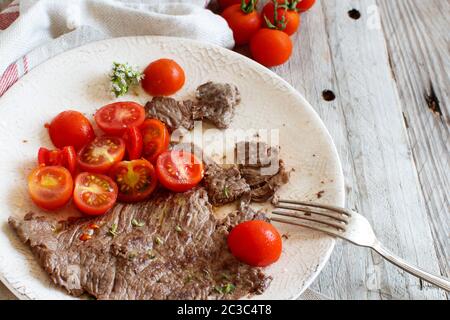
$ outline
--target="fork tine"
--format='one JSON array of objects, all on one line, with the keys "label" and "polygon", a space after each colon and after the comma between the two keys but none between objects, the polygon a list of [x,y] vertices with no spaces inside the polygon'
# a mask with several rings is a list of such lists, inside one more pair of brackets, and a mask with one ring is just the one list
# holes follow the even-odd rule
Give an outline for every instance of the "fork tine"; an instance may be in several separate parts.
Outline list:
[{"label": "fork tine", "polygon": [[337,231],[331,228],[316,226],[317,225],[312,225],[298,221],[293,221],[286,219],[278,218],[274,217],[270,219],[273,221],[298,226],[300,226],[318,231],[323,232],[332,236],[335,236],[340,237],[340,236]]},{"label": "fork tine", "polygon": [[[322,216],[328,217],[338,221],[348,223],[348,217],[339,213],[334,213],[334,214],[316,210],[307,207],[291,206],[277,204],[276,206],[277,208],[290,210],[306,212],[307,213],[313,213]],[[335,215],[337,214],[341,215],[339,216]]]},{"label": "fork tine", "polygon": [[289,213],[281,211],[274,210],[273,212],[272,210],[272,214],[299,219],[306,220],[326,225],[330,227],[333,227],[342,231],[345,231],[345,225],[340,223],[336,223],[334,222],[316,219],[315,218],[306,216],[300,215],[293,213]]},{"label": "fork tine", "polygon": [[294,204],[301,205],[318,208],[326,209],[330,210],[346,215],[350,217],[352,214],[349,210],[336,206],[322,204],[311,202],[298,201],[285,199],[279,199],[278,202],[279,203],[283,202],[289,204]]}]

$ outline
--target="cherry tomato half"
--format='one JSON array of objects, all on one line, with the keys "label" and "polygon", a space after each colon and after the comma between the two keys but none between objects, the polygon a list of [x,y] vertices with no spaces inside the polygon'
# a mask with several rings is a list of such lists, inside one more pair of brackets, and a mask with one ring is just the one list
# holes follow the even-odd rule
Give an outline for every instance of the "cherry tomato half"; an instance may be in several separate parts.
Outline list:
[{"label": "cherry tomato half", "polygon": [[169,59],[159,59],[149,64],[144,71],[144,77],[141,83],[144,90],[151,95],[156,96],[166,96],[174,94],[182,88],[185,82],[185,73],[181,66],[173,60]]},{"label": "cherry tomato half", "polygon": [[53,119],[49,126],[49,134],[53,143],[56,147],[61,149],[66,146],[73,146],[77,150],[81,149],[82,147],[95,138],[95,134],[91,124],[87,118],[84,115],[77,111],[68,110],[60,113]]},{"label": "cherry tomato half", "polygon": [[107,212],[116,202],[118,191],[117,186],[113,180],[106,175],[84,172],[79,174],[76,179],[73,197],[75,206],[82,212],[88,215],[101,215]]},{"label": "cherry tomato half", "polygon": [[254,221],[247,221],[239,224],[231,230],[227,240],[230,251],[237,259],[252,266],[263,267],[267,266],[277,261],[281,255],[282,247],[282,241],[278,232],[272,224],[264,221],[252,220]]},{"label": "cherry tomato half", "polygon": [[130,127],[132,128],[127,128],[127,129],[122,137],[125,143],[127,156],[128,159],[131,160],[139,159],[140,158],[142,154],[143,144],[143,139],[141,131],[136,127]]},{"label": "cherry tomato half", "polygon": [[194,187],[203,179],[204,169],[203,163],[196,158],[193,154],[183,151],[166,151],[158,157],[156,165],[156,172],[158,179],[163,186],[168,189],[175,192],[184,192]]},{"label": "cherry tomato half", "polygon": [[134,202],[143,200],[149,197],[149,196],[155,189],[157,185],[157,179],[154,167],[151,163],[141,158],[140,160],[122,161],[113,166],[110,172],[110,177],[117,183],[119,192],[118,197],[119,201],[130,202]]},{"label": "cherry tomato half", "polygon": [[[289,35],[293,35],[298,29],[300,24],[301,18],[299,14],[295,10],[287,10],[283,8],[277,8],[277,22],[275,25],[275,7],[273,2],[268,2],[264,7],[262,13],[263,17],[265,16],[270,22],[270,23],[278,28],[282,28],[282,20],[284,20],[285,28],[280,30]],[[284,3],[284,0],[278,0],[279,3]]]},{"label": "cherry tomato half", "polygon": [[125,145],[122,138],[110,136],[101,136],[103,137],[98,137],[81,149],[78,154],[78,164],[82,171],[97,173],[105,173],[116,163],[123,159],[125,152]]},{"label": "cherry tomato half", "polygon": [[262,22],[261,16],[259,14],[256,9],[251,10],[250,9],[248,13],[243,11],[240,4],[229,6],[222,14],[222,17],[226,20],[230,28],[232,29],[234,38],[236,45],[242,45],[247,44],[255,33],[261,28]]},{"label": "cherry tomato half", "polygon": [[30,175],[28,179],[28,188],[32,201],[38,206],[47,210],[54,210],[62,207],[69,201],[72,195],[73,185],[73,181],[70,172],[65,168],[61,166],[41,166],[34,170]]},{"label": "cherry tomato half", "polygon": [[156,119],[146,119],[141,127],[141,131],[143,139],[143,145],[142,156],[146,159],[152,163],[155,163],[159,155],[163,152],[167,150],[169,145],[170,139],[170,135],[167,128],[164,123]]},{"label": "cherry tomato half", "polygon": [[69,170],[72,175],[75,174],[77,163],[76,152],[73,146],[67,146],[60,150],[58,149],[54,150],[50,150],[46,148],[41,147],[38,152],[38,164],[48,166],[63,166]]},{"label": "cherry tomato half", "polygon": [[258,62],[268,67],[276,66],[284,63],[288,60],[292,53],[293,45],[289,36],[284,32],[277,30],[263,28],[258,31],[251,40],[250,44],[250,48],[253,58]]},{"label": "cherry tomato half", "polygon": [[97,124],[101,130],[110,135],[122,135],[127,128],[134,127],[138,127],[145,121],[145,111],[144,107],[137,103],[128,101],[129,102],[118,102],[109,104],[97,110],[94,117]]}]

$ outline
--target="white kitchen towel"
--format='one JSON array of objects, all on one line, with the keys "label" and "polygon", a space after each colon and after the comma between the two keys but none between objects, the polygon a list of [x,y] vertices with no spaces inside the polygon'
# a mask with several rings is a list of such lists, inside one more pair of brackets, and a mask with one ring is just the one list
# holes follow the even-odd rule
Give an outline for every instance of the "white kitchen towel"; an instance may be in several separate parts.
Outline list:
[{"label": "white kitchen towel", "polygon": [[[21,71],[26,71],[44,61],[33,59],[32,51],[44,46],[46,51],[53,53],[45,58],[50,59],[53,55],[74,47],[96,40],[114,37],[144,35],[158,35],[182,37],[205,41],[231,49],[234,45],[232,33],[224,19],[205,8],[209,1],[205,0],[75,0],[20,0],[7,9],[13,14],[14,10],[18,11],[19,17],[0,33],[0,75],[9,71],[8,79],[0,79],[0,96],[12,83],[5,84],[6,80],[21,77]],[[20,65],[14,68],[10,66],[18,61]],[[0,30],[2,25],[7,22],[0,22]]]}]

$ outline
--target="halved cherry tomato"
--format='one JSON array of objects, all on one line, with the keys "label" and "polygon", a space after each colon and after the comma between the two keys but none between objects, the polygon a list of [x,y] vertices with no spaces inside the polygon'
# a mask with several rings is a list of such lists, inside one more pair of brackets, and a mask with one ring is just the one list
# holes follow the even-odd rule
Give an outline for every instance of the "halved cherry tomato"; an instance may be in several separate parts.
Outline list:
[{"label": "halved cherry tomato", "polygon": [[138,127],[145,121],[145,111],[144,107],[137,103],[128,101],[129,102],[118,102],[109,104],[99,109],[95,114],[94,119],[101,130],[110,135],[115,135],[119,136],[123,134],[126,128],[133,127]]},{"label": "halved cherry tomato", "polygon": [[91,124],[87,118],[84,115],[77,111],[68,110],[60,113],[54,118],[48,127],[51,140],[56,147],[61,149],[65,146],[72,146],[77,150],[78,150],[96,137]]},{"label": "halved cherry tomato", "polygon": [[129,160],[133,160],[138,159],[140,158],[142,154],[143,144],[143,139],[141,131],[136,127],[130,127],[132,128],[127,128],[122,138],[124,140],[126,148],[127,156]]},{"label": "halved cherry tomato", "polygon": [[169,145],[170,139],[170,135],[167,128],[164,123],[156,119],[146,119],[141,127],[141,131],[143,139],[143,145],[142,156],[146,159],[152,163],[155,163],[158,157],[162,152],[166,151]]},{"label": "halved cherry tomato", "polygon": [[69,171],[65,168],[61,166],[41,166],[34,170],[30,175],[28,179],[28,188],[31,198],[36,205],[47,210],[54,210],[62,207],[69,201],[73,190],[73,180]]},{"label": "halved cherry tomato", "polygon": [[62,151],[58,149],[54,150],[50,150],[46,148],[41,147],[38,152],[38,164],[48,166],[63,166],[69,170],[72,175],[75,173],[77,164],[76,154],[75,150],[73,146],[65,146]]},{"label": "halved cherry tomato", "polygon": [[78,156],[78,163],[81,169],[81,170],[96,173],[105,173],[116,163],[123,159],[125,152],[125,145],[122,138],[110,136],[102,136],[95,139],[80,150]]},{"label": "halved cherry tomato", "polygon": [[[301,18],[299,14],[296,10],[295,6],[291,8],[296,3],[288,3],[288,8],[281,7],[277,7],[276,14],[275,13],[275,3],[269,1],[264,7],[262,13],[263,17],[266,17],[270,23],[266,21],[266,25],[270,28],[275,27],[289,35],[293,34],[297,31],[300,24]],[[284,0],[278,0],[279,5],[285,4]],[[278,21],[275,23],[275,19]]]},{"label": "halved cherry tomato", "polygon": [[293,45],[289,36],[285,33],[281,31],[272,29],[263,28],[256,33],[251,40],[250,45],[252,56],[256,61],[267,67],[273,67],[284,63],[288,60],[292,53]]},{"label": "halved cherry tomato", "polygon": [[237,259],[252,266],[263,267],[267,266],[277,261],[281,255],[282,247],[282,241],[279,233],[273,225],[264,221],[252,220],[254,221],[247,221],[239,224],[231,230],[227,240],[230,251]]},{"label": "halved cherry tomato", "polygon": [[85,172],[78,175],[75,181],[75,186],[73,196],[75,206],[84,213],[88,215],[101,215],[108,211],[115,203],[117,199],[118,191],[117,186],[113,180],[107,176],[99,174]]},{"label": "halved cherry tomato", "polygon": [[174,94],[182,88],[185,82],[185,73],[181,66],[173,60],[169,59],[159,59],[149,64],[144,71],[144,77],[141,83],[144,90],[151,95],[156,96],[166,96]]},{"label": "halved cherry tomato", "polygon": [[236,45],[242,45],[247,44],[255,33],[260,29],[262,24],[262,20],[260,15],[257,11],[255,1],[251,0],[247,5],[236,4],[231,6],[224,10],[222,16],[227,22],[231,30],[232,29],[234,38]]},{"label": "halved cherry tomato", "polygon": [[184,151],[168,151],[163,153],[158,157],[156,167],[156,172],[158,179],[163,186],[168,189],[175,192],[184,192],[194,187],[203,179],[204,171],[203,163],[192,154]]},{"label": "halved cherry tomato", "polygon": [[154,167],[151,163],[144,159],[139,160],[122,161],[113,166],[110,172],[111,178],[115,181],[118,186],[119,193],[118,198],[120,201],[129,202],[134,202],[146,199],[155,189],[157,185],[157,179]]}]

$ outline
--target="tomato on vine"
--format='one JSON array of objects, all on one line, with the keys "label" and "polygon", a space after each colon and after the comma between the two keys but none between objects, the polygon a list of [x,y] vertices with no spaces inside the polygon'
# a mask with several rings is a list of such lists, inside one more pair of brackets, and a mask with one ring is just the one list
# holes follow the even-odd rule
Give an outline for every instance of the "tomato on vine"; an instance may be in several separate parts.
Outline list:
[{"label": "tomato on vine", "polygon": [[248,44],[253,35],[260,29],[262,24],[262,20],[260,15],[256,9],[257,0],[247,0],[249,1],[242,0],[241,4],[236,4],[231,6],[224,10],[222,16],[227,22],[230,28],[232,29],[234,38],[236,45],[243,45]]},{"label": "tomato on vine", "polygon": [[298,29],[300,24],[301,19],[300,15],[297,11],[298,0],[273,0],[272,2],[268,2],[264,7],[262,13],[263,18],[264,16],[266,27],[273,29],[277,29],[282,31],[289,35],[293,35]]}]

